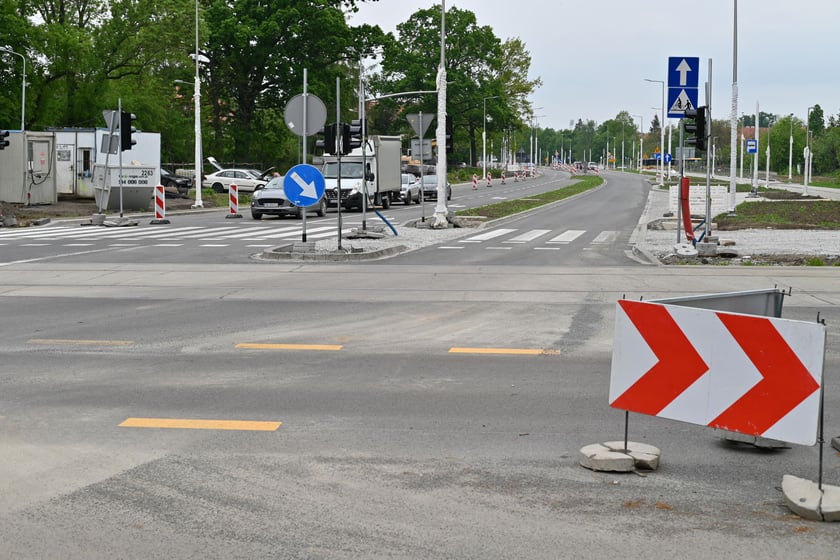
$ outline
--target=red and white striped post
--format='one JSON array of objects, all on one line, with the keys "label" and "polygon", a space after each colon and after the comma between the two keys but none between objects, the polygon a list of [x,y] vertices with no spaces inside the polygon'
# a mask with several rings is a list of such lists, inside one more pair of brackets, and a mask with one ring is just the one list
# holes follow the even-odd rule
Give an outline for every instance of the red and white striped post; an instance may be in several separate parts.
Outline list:
[{"label": "red and white striped post", "polygon": [[491,187],[492,185],[492,176],[490,172],[488,172],[487,175],[486,179],[487,181],[487,187]]},{"label": "red and white striped post", "polygon": [[170,224],[170,222],[165,216],[166,211],[165,208],[165,189],[163,185],[157,185],[155,188],[155,194],[154,198],[155,204],[155,217],[149,224]]},{"label": "red and white striped post", "polygon": [[238,186],[232,183],[229,187],[229,212],[226,216],[226,218],[242,218],[242,216],[239,212],[238,191]]},{"label": "red and white striped post", "polygon": [[473,187],[472,185],[473,190],[476,190],[477,188],[477,184],[478,178],[476,174],[473,174],[472,179]]}]

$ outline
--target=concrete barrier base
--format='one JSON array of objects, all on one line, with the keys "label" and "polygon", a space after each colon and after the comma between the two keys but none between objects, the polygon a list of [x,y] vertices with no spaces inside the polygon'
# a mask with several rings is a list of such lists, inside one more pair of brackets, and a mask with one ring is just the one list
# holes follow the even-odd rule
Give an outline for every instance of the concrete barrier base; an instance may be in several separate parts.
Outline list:
[{"label": "concrete barrier base", "polygon": [[799,516],[809,520],[830,522],[835,521],[840,521],[840,487],[823,484],[821,490],[815,482],[789,475],[784,475],[782,483],[782,489],[788,508]]},{"label": "concrete barrier base", "polygon": [[632,472],[639,469],[654,470],[658,468],[661,453],[659,449],[651,445],[635,442],[628,442],[626,450],[623,441],[612,441],[601,444],[591,444],[580,449],[579,456],[579,463],[584,467],[596,471],[619,472]]}]

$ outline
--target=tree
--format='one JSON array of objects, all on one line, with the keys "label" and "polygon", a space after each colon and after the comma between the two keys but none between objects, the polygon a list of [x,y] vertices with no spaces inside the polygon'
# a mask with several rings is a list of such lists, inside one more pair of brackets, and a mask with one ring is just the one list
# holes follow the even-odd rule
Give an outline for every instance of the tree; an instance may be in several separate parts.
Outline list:
[{"label": "tree", "polygon": [[[303,69],[309,69],[309,91],[325,99],[334,98],[335,78],[353,78],[360,57],[369,53],[382,41],[383,35],[379,28],[365,25],[354,28],[347,25],[344,8],[353,9],[356,0],[266,0],[258,3],[248,0],[210,0],[205,15],[209,30],[209,37],[206,43],[208,89],[212,108],[213,151],[223,157],[241,161],[251,159],[255,123],[261,110],[281,110],[287,101],[303,90]],[[233,145],[224,153],[230,139]],[[346,98],[349,107],[351,95]]]},{"label": "tree", "polygon": [[[492,120],[487,123],[489,133],[521,127],[524,117],[534,117],[526,98],[539,83],[539,79],[529,80],[527,76],[531,60],[521,41],[515,38],[502,43],[488,26],[479,26],[472,12],[451,7],[446,14],[446,44],[447,78],[449,82],[447,112],[452,119],[455,138],[456,159],[476,161],[477,139],[484,127],[483,119],[485,103]],[[381,71],[371,79],[372,89],[379,93],[424,90],[434,90],[438,59],[434,54],[440,51],[440,6],[416,11],[406,22],[397,25],[397,37],[390,36],[384,47]],[[427,95],[409,105],[397,100],[384,101],[380,107],[394,116],[390,133],[402,130],[411,135],[404,118],[405,113],[421,110],[426,113],[436,113],[435,96]]]}]

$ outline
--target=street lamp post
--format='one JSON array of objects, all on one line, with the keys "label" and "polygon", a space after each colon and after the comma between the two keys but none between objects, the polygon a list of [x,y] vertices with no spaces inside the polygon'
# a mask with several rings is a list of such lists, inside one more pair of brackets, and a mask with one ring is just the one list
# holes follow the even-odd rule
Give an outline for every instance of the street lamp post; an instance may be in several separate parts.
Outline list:
[{"label": "street lamp post", "polygon": [[482,178],[486,178],[487,174],[486,167],[486,124],[487,120],[486,105],[486,101],[489,99],[494,99],[500,97],[497,95],[493,96],[483,97],[483,121],[482,144]]},{"label": "street lamp post", "polygon": [[640,145],[638,163],[638,167],[640,174],[642,170],[643,152],[643,115],[633,115],[631,116],[639,118],[640,124],[639,133],[640,131]]},{"label": "street lamp post", "polygon": [[201,192],[202,186],[202,144],[201,121],[200,90],[200,76],[199,72],[201,63],[209,62],[209,59],[199,53],[199,1],[195,0],[195,52],[193,56],[195,63],[194,90],[194,123],[195,145],[194,149],[195,167],[194,183],[196,194],[195,202],[191,208],[203,208],[203,204]]},{"label": "street lamp post", "polygon": [[811,111],[816,107],[811,106],[807,108],[806,123],[806,141],[805,156],[804,173],[803,192],[807,197],[810,178],[811,165],[810,165],[812,154],[811,156],[810,141],[810,117]]},{"label": "street lamp post", "polygon": [[792,162],[793,142],[792,127],[794,114],[790,113],[789,117],[790,121],[789,150],[789,168],[788,181],[791,182],[792,178]]},{"label": "street lamp post", "polygon": [[657,181],[659,186],[663,186],[664,168],[664,131],[665,109],[665,81],[661,80],[646,79],[645,81],[653,83],[657,83],[661,84],[662,92],[661,118],[660,123],[660,159],[657,167],[658,173]]},{"label": "street lamp post", "polygon": [[25,108],[26,86],[26,59],[23,54],[19,53],[7,48],[0,48],[0,52],[4,52],[21,57],[22,63],[22,89],[21,112],[21,122],[20,127],[22,133],[25,127]]}]

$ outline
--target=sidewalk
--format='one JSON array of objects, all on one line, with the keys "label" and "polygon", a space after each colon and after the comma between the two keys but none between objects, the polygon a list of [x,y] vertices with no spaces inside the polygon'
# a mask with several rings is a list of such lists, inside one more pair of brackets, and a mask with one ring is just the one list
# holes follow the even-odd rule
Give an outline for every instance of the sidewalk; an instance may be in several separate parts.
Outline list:
[{"label": "sidewalk", "polygon": [[[713,227],[712,235],[718,236],[721,245],[732,242],[740,258],[764,255],[840,256],[840,231],[820,230],[798,230],[752,229],[716,232]],[[649,194],[648,203],[639,224],[640,230],[636,239],[636,247],[643,252],[658,259],[675,254],[675,246],[678,242],[677,233],[675,228],[676,216],[662,220],[669,211],[669,191],[658,189],[654,184]],[[809,186],[807,194],[840,201],[840,189]],[[770,182],[770,187],[802,192],[804,186],[795,184]],[[763,200],[760,198],[748,198],[748,193],[736,193],[736,206],[748,200]],[[681,233],[679,242],[686,243],[685,234]],[[654,229],[660,224],[668,229]]]}]

